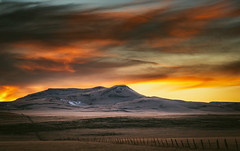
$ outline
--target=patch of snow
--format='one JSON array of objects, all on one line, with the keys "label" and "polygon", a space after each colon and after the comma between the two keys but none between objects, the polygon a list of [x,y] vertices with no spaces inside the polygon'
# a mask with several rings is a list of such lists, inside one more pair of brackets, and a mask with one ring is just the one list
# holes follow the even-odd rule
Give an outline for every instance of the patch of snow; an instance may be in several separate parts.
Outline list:
[{"label": "patch of snow", "polygon": [[68,101],[69,104],[74,106],[82,104],[81,103],[81,101],[76,101],[78,102],[74,101]]}]

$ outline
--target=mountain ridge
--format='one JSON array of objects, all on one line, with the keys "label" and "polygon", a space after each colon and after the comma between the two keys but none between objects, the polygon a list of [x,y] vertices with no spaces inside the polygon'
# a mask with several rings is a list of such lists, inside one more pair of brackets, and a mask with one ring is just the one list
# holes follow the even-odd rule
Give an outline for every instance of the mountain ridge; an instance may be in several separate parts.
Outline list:
[{"label": "mountain ridge", "polygon": [[99,86],[91,88],[82,89],[78,88],[50,88],[46,90],[31,94],[27,95],[12,102],[4,103],[0,103],[0,109],[21,110],[44,110],[48,109],[53,110],[59,109],[58,110],[66,109],[69,110],[88,110],[95,111],[93,110],[108,111],[143,111],[150,110],[166,112],[202,112],[206,111],[211,112],[240,112],[240,103],[217,103],[189,102],[181,100],[173,100],[164,98],[156,97],[150,97],[140,94],[129,87],[125,85],[116,85],[109,88]]}]

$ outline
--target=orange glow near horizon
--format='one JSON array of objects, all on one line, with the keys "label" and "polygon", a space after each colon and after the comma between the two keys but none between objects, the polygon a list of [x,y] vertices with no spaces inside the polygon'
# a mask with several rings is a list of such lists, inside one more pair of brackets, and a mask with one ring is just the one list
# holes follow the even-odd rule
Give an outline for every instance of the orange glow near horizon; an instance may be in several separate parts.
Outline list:
[{"label": "orange glow near horizon", "polygon": [[170,81],[162,81],[142,82],[131,84],[129,84],[130,87],[136,91],[144,95],[149,96],[154,96],[166,98],[171,99],[176,99],[188,101],[207,102],[215,101],[230,102],[240,102],[239,94],[240,90],[240,86],[232,85],[231,84],[235,83],[240,81],[232,81],[228,83],[225,81],[219,82],[211,82],[204,84],[203,85],[203,81],[179,81],[174,80]]},{"label": "orange glow near horizon", "polygon": [[22,95],[18,95],[16,94],[15,93],[18,88],[14,86],[3,86],[1,87],[0,88],[0,102],[12,101],[21,96]]}]

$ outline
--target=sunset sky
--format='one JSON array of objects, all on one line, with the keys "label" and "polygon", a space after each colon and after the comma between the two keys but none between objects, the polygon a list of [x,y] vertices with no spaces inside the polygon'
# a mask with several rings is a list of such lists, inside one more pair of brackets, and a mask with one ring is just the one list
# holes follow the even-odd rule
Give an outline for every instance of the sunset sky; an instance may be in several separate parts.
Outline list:
[{"label": "sunset sky", "polygon": [[229,101],[240,102],[240,0],[234,0],[50,0],[0,0],[0,101],[11,101],[28,94],[44,90],[48,88],[86,88],[98,86],[110,87],[119,84],[125,84],[140,93],[149,96],[156,96],[173,99],[180,99],[190,101]]}]

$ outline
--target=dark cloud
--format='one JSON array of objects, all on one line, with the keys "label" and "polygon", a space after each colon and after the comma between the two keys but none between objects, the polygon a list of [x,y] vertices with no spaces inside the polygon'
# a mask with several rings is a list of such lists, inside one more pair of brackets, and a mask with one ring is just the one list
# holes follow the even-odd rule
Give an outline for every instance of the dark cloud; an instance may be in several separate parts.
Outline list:
[{"label": "dark cloud", "polygon": [[217,70],[221,71],[226,74],[226,73],[229,74],[236,76],[240,76],[240,61],[233,61],[235,62],[231,62],[227,64],[224,64],[218,67],[220,68]]},{"label": "dark cloud", "polygon": [[234,78],[238,78],[240,74],[240,63],[239,61],[235,61],[233,62],[228,62],[226,63],[213,65],[209,64],[188,65],[183,66],[169,67],[160,66],[150,67],[145,70],[147,71],[141,74],[128,73],[126,77],[133,79],[137,79],[140,81],[157,80],[166,79],[170,79],[185,78],[186,81],[189,77],[189,81],[193,78],[197,80],[202,80],[203,84],[205,82],[214,81],[219,78],[227,78],[231,77]]},{"label": "dark cloud", "polygon": [[[223,2],[215,3],[211,5],[197,6],[193,8],[189,8],[182,10],[171,10],[170,6],[154,9],[137,15],[133,15],[128,12],[123,13],[107,12],[107,11],[118,8],[127,7],[152,3],[157,2],[153,0],[151,1],[145,1],[135,2],[113,6],[90,9],[85,9],[79,5],[80,6],[67,5],[55,6],[41,5],[37,3],[4,3],[0,5],[5,5],[9,11],[0,15],[0,35],[0,44],[27,43],[36,42],[41,45],[47,45],[53,47],[60,45],[70,45],[72,43],[84,40],[113,40],[125,42],[124,45],[127,49],[133,50],[146,49],[154,51],[177,52],[183,52],[174,46],[200,35],[206,30],[208,35],[212,35],[212,30],[208,31],[208,24],[217,19],[222,18],[231,17],[236,14],[236,10],[231,8],[227,2]],[[116,47],[120,45],[109,44],[101,49]],[[225,30],[226,27],[222,26],[217,28],[215,33]],[[238,30],[234,28],[229,30],[228,34],[234,34],[234,31]],[[76,7],[80,8],[77,10],[72,10]],[[171,44],[166,45],[166,40]],[[226,35],[223,31],[221,36]]]},{"label": "dark cloud", "polygon": [[9,44],[17,42],[25,42],[37,40],[38,41],[46,42],[51,41],[54,45],[54,39],[56,39],[56,32],[61,26],[64,22],[64,16],[66,15],[61,15],[59,11],[68,9],[67,6],[36,6],[30,7],[33,3],[5,3],[0,5],[8,5],[7,9],[11,9],[8,13],[4,13],[0,15],[0,27],[1,25],[0,32],[1,33],[0,40],[0,44]]},{"label": "dark cloud", "polygon": [[[118,8],[127,7],[148,3],[157,2],[153,0],[151,1],[145,1],[130,3],[119,5],[106,7],[102,7],[93,9],[85,9],[80,7],[81,5],[77,6],[71,5],[63,5],[57,6],[39,5],[42,3],[24,3],[10,2],[0,3],[1,7],[9,11],[0,13],[0,23],[1,27],[0,32],[1,33],[0,40],[0,44],[9,44],[17,42],[30,42],[37,41],[43,44],[51,46],[59,45],[66,45],[72,42],[81,40],[110,39],[115,39],[120,40],[129,37],[123,35],[122,30],[120,26],[125,26],[125,17],[121,18],[115,18],[118,16],[111,16],[110,13],[104,13],[100,11],[110,10]],[[72,9],[76,7],[79,7],[78,11]]]},{"label": "dark cloud", "polygon": [[103,58],[104,57],[98,58],[85,58],[76,60],[76,62],[67,63],[67,64],[61,61],[44,58],[32,58],[26,59],[14,54],[4,53],[0,53],[0,72],[1,76],[0,81],[0,85],[19,85],[24,86],[35,84],[44,81],[48,82],[50,80],[54,79],[57,81],[61,80],[62,78],[66,79],[78,76],[80,81],[82,77],[87,77],[94,74],[96,78],[102,78],[97,76],[100,74],[102,75],[107,74],[101,77],[104,78],[105,76],[114,78],[117,74],[115,70],[119,68],[129,67],[141,65],[156,65],[156,63],[147,61],[116,58],[107,57]]}]

